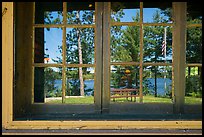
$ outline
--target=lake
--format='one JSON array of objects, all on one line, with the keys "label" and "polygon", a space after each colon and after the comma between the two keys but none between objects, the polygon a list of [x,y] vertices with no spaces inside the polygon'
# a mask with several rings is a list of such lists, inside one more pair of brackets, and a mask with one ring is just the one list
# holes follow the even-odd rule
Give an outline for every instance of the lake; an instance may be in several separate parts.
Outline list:
[{"label": "lake", "polygon": [[[172,82],[171,80],[167,78],[164,80],[164,78],[157,78],[157,91],[158,95],[164,95],[165,93],[165,84],[164,84],[166,80],[166,86],[168,87],[170,86]],[[84,84],[86,85],[85,88],[85,90],[92,89],[93,91],[94,87],[94,80],[84,80]],[[153,78],[148,78],[147,80],[149,81],[152,86],[147,87],[149,88],[150,91],[151,89],[152,93],[154,91],[155,79]],[[61,87],[62,85],[62,80],[55,80],[55,86],[57,87]],[[91,95],[91,92],[90,92],[88,93],[87,94],[87,95]]]}]

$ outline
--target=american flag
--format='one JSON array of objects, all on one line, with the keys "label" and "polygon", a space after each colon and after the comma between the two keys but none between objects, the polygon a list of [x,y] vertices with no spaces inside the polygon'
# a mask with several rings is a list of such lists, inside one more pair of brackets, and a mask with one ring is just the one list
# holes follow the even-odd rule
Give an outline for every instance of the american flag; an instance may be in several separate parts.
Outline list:
[{"label": "american flag", "polygon": [[162,43],[162,55],[165,55],[166,51],[166,44],[164,40]]}]

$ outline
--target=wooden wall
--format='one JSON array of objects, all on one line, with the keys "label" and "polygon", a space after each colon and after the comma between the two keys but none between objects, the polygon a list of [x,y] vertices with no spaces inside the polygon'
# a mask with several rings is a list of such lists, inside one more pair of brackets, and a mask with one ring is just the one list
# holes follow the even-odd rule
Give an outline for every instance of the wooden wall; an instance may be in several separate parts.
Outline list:
[{"label": "wooden wall", "polygon": [[2,113],[2,126],[5,127],[12,121],[12,94],[13,88],[12,90],[13,84],[13,71],[10,70],[13,70],[13,2],[2,2],[2,14],[4,10],[4,13],[2,17],[2,60]]},{"label": "wooden wall", "polygon": [[29,110],[31,102],[32,84],[32,19],[33,14],[32,11],[33,4],[31,3],[17,2],[15,6],[15,16],[18,18],[15,18],[15,49],[14,53],[15,55],[15,73],[14,78],[15,82],[14,95],[14,117],[20,115],[26,114]]}]

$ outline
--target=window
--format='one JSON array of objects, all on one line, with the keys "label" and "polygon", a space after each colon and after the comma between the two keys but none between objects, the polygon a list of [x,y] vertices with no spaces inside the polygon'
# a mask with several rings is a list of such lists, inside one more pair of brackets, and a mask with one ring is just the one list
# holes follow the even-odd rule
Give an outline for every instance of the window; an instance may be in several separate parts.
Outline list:
[{"label": "window", "polygon": [[[144,106],[144,111],[140,111],[138,103],[158,103],[155,105],[160,105],[162,111],[154,111],[154,113],[173,113],[173,110],[163,104],[171,105],[173,100],[172,97],[172,90],[171,86],[172,80],[172,29],[173,22],[171,20],[172,6],[170,2],[160,7],[154,3],[149,2],[139,3],[134,2],[128,4],[124,2],[112,2],[111,5],[112,10],[111,17],[111,42],[110,46],[111,52],[111,61],[110,65],[111,73],[111,78],[110,82],[112,94],[114,94],[111,98],[110,111],[113,113],[120,111],[120,113],[130,113],[134,114],[139,113],[152,113],[153,108],[157,110],[153,104],[151,109]],[[118,93],[124,95],[118,96],[117,97],[115,92],[128,92],[129,89],[132,92],[130,98],[123,96],[127,93]],[[165,41],[166,48],[165,57],[162,53],[162,45]],[[120,105],[123,101],[124,105]],[[134,103],[129,103],[134,100]],[[132,90],[136,88],[136,91]]]},{"label": "window", "polygon": [[[173,68],[175,64],[173,54],[177,53],[171,43],[175,35],[174,22],[162,15],[163,21],[145,21],[145,8],[149,8],[148,4],[140,2],[133,4],[108,2],[102,3],[94,3],[82,2],[81,5],[74,3],[59,2],[59,3],[29,3],[16,3],[15,19],[15,53],[13,105],[14,113],[13,121],[24,120],[28,120],[31,126],[33,120],[46,120],[49,124],[49,120],[56,120],[56,122],[70,120],[141,120],[152,120],[154,117],[144,118],[147,114],[160,114],[155,119],[159,121],[164,113],[164,118],[168,119],[167,115],[170,114],[174,119],[179,119],[180,115],[173,114],[173,106],[175,102],[180,105],[178,100],[174,100],[174,85],[170,86],[167,83],[175,80],[173,76],[175,72],[178,68]],[[169,97],[167,104],[162,101],[158,103],[152,103],[147,100],[147,92],[152,91],[145,84],[152,76],[160,76],[156,80],[165,77],[167,85],[172,93],[165,94]],[[112,98],[111,94],[112,88],[121,90],[123,86],[133,93],[121,98]],[[86,96],[91,95],[92,98],[91,103],[84,102],[80,105],[81,94]],[[162,45],[166,42],[167,60],[165,60],[160,53],[158,57],[157,51],[162,53]],[[159,95],[159,92],[155,92],[158,88],[157,82],[153,81],[154,85],[152,90],[154,96]],[[84,81],[84,93],[79,89],[81,73]],[[91,88],[85,89],[89,82],[85,83],[86,79],[92,79],[93,83]],[[125,16],[131,11],[134,15],[126,20],[121,15]],[[80,43],[85,48],[82,52],[82,58],[79,57],[80,47]],[[76,103],[70,102],[72,95]],[[200,115],[196,115],[193,119],[200,119]],[[172,4],[166,5],[166,7],[171,8]],[[51,103],[53,95],[56,99]],[[179,32],[178,35],[184,37]],[[195,113],[200,114],[200,110]],[[133,97],[131,101],[129,96]],[[183,11],[178,14],[182,15]],[[124,8],[124,13],[121,12]],[[81,19],[81,24],[78,24]],[[31,9],[38,9],[37,11]],[[180,41],[174,40],[178,43]]]},{"label": "window", "polygon": [[186,75],[185,73],[186,81],[185,101],[186,104],[196,105],[197,104],[201,104],[202,102],[202,70],[201,72],[202,66],[202,15],[200,15],[198,14],[200,9],[195,7],[193,7],[191,2],[187,2],[187,19],[186,48]]}]

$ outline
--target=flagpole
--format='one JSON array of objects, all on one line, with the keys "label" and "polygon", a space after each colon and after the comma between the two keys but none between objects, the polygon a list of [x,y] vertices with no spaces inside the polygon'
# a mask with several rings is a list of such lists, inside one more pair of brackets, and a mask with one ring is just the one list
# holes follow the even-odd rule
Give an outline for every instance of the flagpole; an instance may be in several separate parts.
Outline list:
[{"label": "flagpole", "polygon": [[[166,27],[164,27],[164,63],[166,63]],[[164,83],[165,93],[166,91],[166,67],[165,65],[164,78]]]}]

